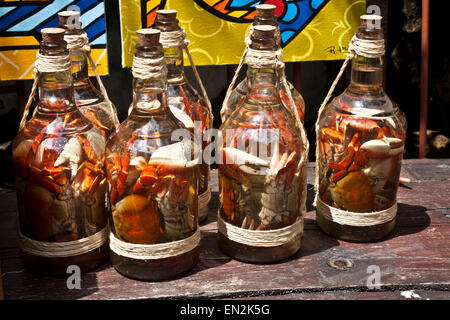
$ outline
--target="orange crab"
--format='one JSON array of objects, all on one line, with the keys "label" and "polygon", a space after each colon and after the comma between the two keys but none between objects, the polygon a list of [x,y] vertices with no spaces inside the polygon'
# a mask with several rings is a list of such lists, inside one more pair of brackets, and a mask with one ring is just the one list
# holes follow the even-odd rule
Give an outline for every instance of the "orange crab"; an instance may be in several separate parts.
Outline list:
[{"label": "orange crab", "polygon": [[[339,207],[356,212],[364,212],[371,211],[374,207],[374,192],[378,192],[396,171],[397,165],[400,161],[403,149],[403,139],[397,137],[389,126],[384,126],[374,120],[361,117],[338,114],[328,127],[322,128],[319,134],[319,147],[321,159],[326,159],[327,167],[331,170],[330,187],[331,193],[326,192],[326,188],[319,186],[320,194],[323,200],[329,204],[331,200]],[[341,155],[337,158],[336,154]]]}]

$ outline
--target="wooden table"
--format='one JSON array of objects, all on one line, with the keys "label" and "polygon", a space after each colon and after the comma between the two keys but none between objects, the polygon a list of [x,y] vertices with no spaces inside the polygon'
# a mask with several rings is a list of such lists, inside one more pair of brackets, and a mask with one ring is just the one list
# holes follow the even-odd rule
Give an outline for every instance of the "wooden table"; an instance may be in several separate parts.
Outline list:
[{"label": "wooden table", "polygon": [[[412,182],[399,187],[398,196],[399,209],[396,228],[388,238],[378,243],[357,244],[336,240],[322,233],[316,224],[313,198],[314,164],[309,164],[307,210],[302,247],[294,257],[279,263],[267,265],[257,265],[247,264],[230,259],[219,250],[216,239],[216,216],[218,205],[217,171],[213,171],[213,196],[207,222],[201,226],[201,256],[198,265],[184,277],[175,280],[162,282],[141,282],[128,279],[120,275],[108,263],[92,273],[83,274],[80,289],[67,290],[66,279],[37,276],[26,271],[20,259],[17,244],[17,206],[14,190],[0,190],[0,259],[2,274],[4,299],[136,299],[159,298],[217,298],[276,299],[450,299],[450,159],[442,160],[404,160],[401,176],[411,178]],[[367,285],[371,270],[378,267],[380,271],[381,289],[370,290]],[[340,267],[347,262],[350,268]]]}]

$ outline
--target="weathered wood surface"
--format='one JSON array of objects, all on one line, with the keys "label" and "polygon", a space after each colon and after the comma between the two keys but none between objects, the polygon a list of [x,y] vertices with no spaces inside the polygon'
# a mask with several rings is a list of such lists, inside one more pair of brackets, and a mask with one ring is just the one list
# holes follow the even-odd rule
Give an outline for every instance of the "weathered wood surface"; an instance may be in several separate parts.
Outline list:
[{"label": "weathered wood surface", "polygon": [[[40,276],[29,273],[23,267],[17,246],[17,206],[14,191],[4,190],[0,192],[0,258],[5,299],[135,299],[158,298],[220,298],[325,299],[450,299],[450,159],[440,160],[404,160],[401,174],[414,180],[405,186],[399,187],[398,197],[399,209],[396,228],[383,242],[359,244],[336,240],[322,233],[316,224],[313,202],[313,191],[314,171],[313,164],[309,164],[307,212],[305,219],[305,229],[301,250],[293,257],[280,263],[265,265],[247,264],[230,259],[219,250],[216,239],[216,216],[218,205],[217,171],[213,173],[213,197],[207,222],[201,226],[201,256],[198,265],[185,276],[171,281],[159,282],[141,282],[128,279],[120,275],[108,264],[82,276],[81,289],[67,290],[66,280]],[[367,288],[368,266],[379,266],[381,273],[381,288],[374,291]],[[352,260],[353,266],[345,271],[336,270],[328,264],[329,260],[338,257]]]},{"label": "weathered wood surface", "polygon": [[[3,290],[2,277],[0,277],[0,300],[3,300],[4,299]],[[2,275],[1,263],[0,266],[0,275]]]}]

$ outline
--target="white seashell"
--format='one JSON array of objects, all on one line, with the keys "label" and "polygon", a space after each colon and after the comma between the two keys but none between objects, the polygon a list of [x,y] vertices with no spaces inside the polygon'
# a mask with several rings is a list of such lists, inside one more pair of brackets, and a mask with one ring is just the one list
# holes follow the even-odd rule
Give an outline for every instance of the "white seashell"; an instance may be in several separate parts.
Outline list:
[{"label": "white seashell", "polygon": [[100,130],[99,130],[95,127],[94,127],[86,133],[86,138],[93,149],[97,157],[101,156],[105,150],[106,142],[105,138],[101,132]]},{"label": "white seashell", "polygon": [[173,115],[181,122],[182,122],[187,129],[194,129],[194,123],[190,117],[182,110],[178,108],[173,106],[169,106],[169,108]]},{"label": "white seashell", "polygon": [[384,120],[390,124],[392,128],[396,129],[396,125],[393,119],[389,117],[386,117]]},{"label": "white seashell", "polygon": [[228,147],[224,147],[223,149],[225,152],[226,156],[225,160],[224,158],[225,163],[229,163],[229,161],[233,161],[236,164],[241,165],[246,164],[262,166],[269,166],[269,162],[260,158],[245,152],[235,148]]},{"label": "white seashell", "polygon": [[[148,111],[153,110],[160,108],[161,104],[158,100],[153,100],[149,102],[141,102],[137,103],[137,107],[141,109],[144,109]],[[130,109],[132,109],[131,107]]]},{"label": "white seashell", "polygon": [[148,163],[151,164],[158,163],[162,163],[169,166],[186,167],[192,167],[198,164],[198,159],[190,160],[191,156],[191,150],[189,142],[180,141],[172,144],[160,147],[153,153]]},{"label": "white seashell", "polygon": [[389,144],[387,141],[380,139],[374,139],[366,142],[361,145],[360,149],[363,149],[368,150],[372,152],[379,153],[383,153],[387,154],[389,152],[390,148]]}]

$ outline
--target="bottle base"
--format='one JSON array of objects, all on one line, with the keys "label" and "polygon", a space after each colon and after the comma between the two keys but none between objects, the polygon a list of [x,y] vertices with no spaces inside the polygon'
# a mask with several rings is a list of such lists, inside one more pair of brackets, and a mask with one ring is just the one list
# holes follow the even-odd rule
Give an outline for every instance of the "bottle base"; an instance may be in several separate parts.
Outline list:
[{"label": "bottle base", "polygon": [[364,227],[356,226],[342,225],[324,218],[319,214],[321,213],[316,212],[316,219],[317,223],[321,230],[330,236],[342,240],[352,242],[375,242],[380,240],[384,238],[391,233],[395,226],[396,219],[394,218],[388,222],[372,226],[362,226]]},{"label": "bottle base", "polygon": [[229,239],[219,232],[218,235],[218,241],[220,249],[229,256],[240,261],[258,264],[266,264],[275,263],[291,257],[300,249],[301,243],[301,237],[296,237],[292,240],[282,245],[274,247],[258,247],[242,244]]},{"label": "bottle base", "polygon": [[200,250],[198,246],[196,248],[178,256],[168,258],[152,260],[139,260],[121,256],[110,250],[110,258],[115,270],[124,276],[132,279],[144,281],[159,281],[171,279],[178,277],[192,269],[197,264],[199,257]]},{"label": "bottle base", "polygon": [[21,252],[22,260],[26,268],[32,272],[43,275],[50,276],[62,276],[67,277],[68,273],[67,272],[69,266],[74,265],[79,267],[82,273],[88,272],[98,267],[107,261],[108,257],[109,247],[108,241],[100,247],[82,255],[60,258],[53,258],[31,255],[22,251]]}]

